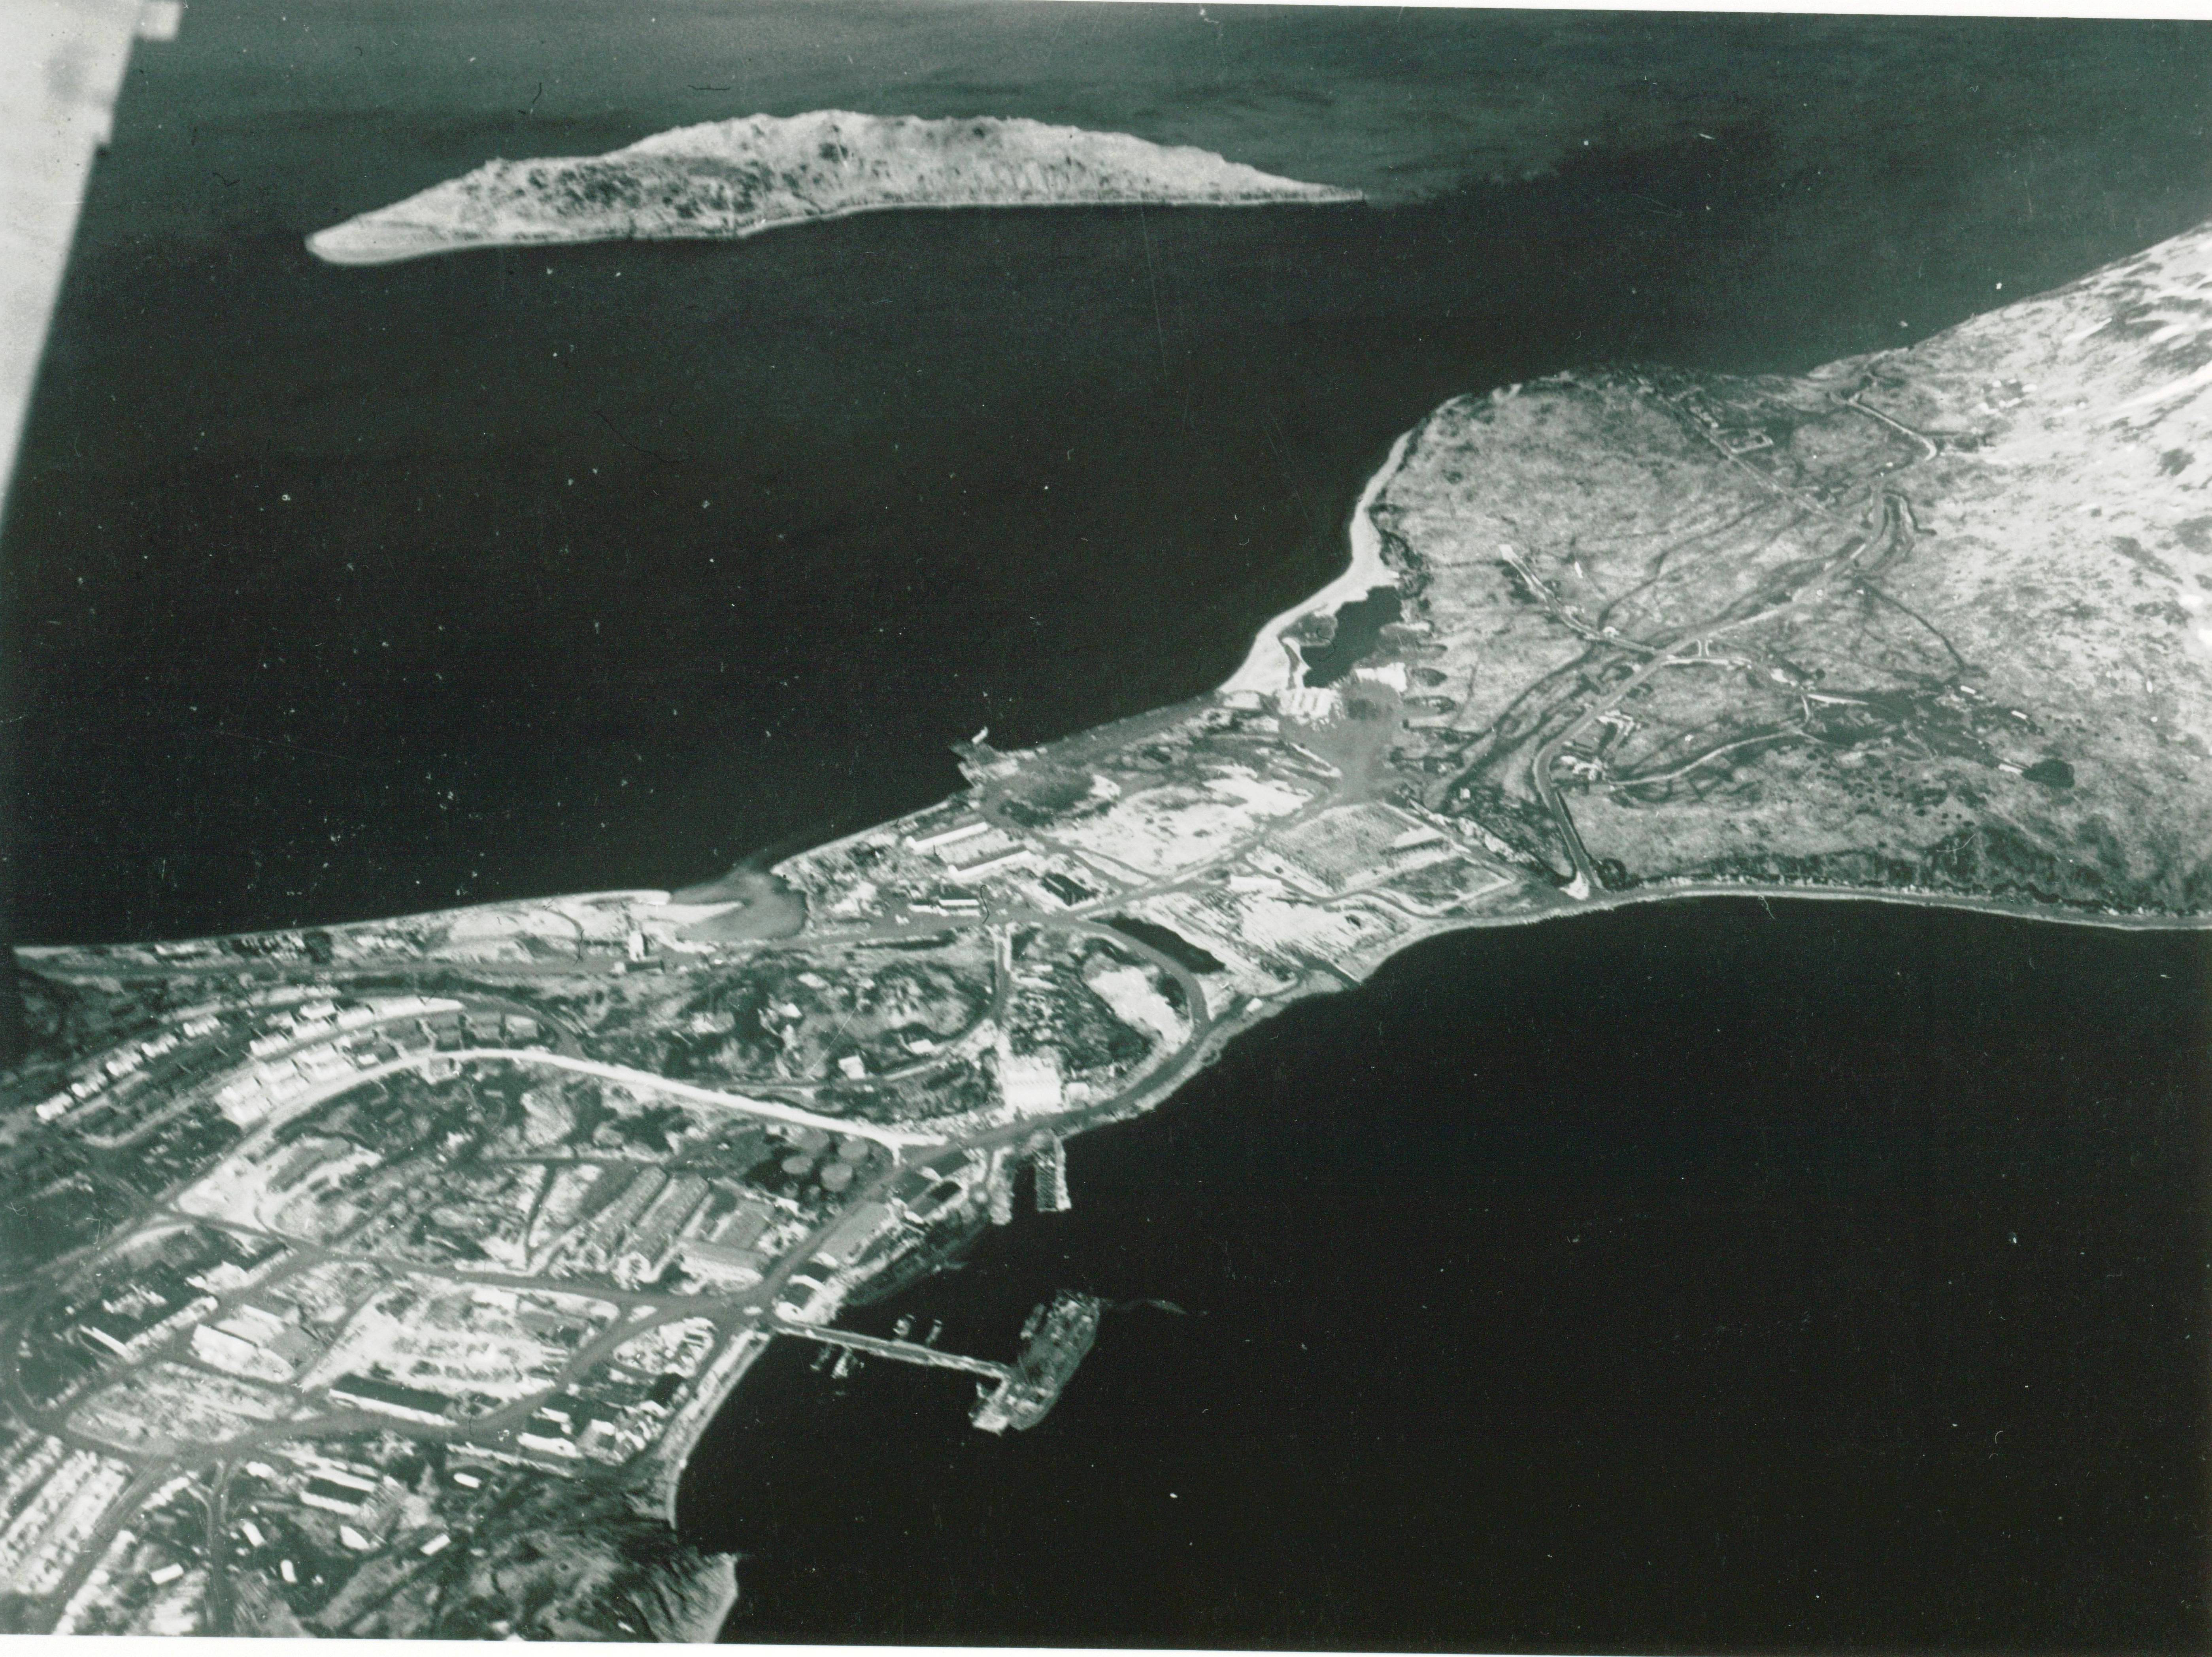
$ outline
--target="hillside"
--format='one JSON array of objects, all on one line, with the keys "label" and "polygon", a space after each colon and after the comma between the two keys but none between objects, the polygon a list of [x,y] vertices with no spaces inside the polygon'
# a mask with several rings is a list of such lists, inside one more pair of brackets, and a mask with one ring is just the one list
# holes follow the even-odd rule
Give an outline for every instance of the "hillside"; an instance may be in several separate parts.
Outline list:
[{"label": "hillside", "polygon": [[1358,192],[1274,177],[1204,150],[1023,119],[885,118],[828,110],[785,118],[762,115],[673,130],[601,156],[492,161],[464,176],[313,234],[308,247],[331,264],[374,264],[477,246],[632,240],[739,239],[786,225],[883,209],[1154,203],[1215,206],[1355,202]]},{"label": "hillside", "polygon": [[1419,695],[1398,757],[1433,802],[1481,821],[1560,877],[1595,889],[1711,879],[1904,889],[2053,902],[2108,912],[2201,913],[2212,906],[2212,267],[2209,225],[2052,292],[1993,311],[1909,349],[1835,362],[1797,378],[1698,376],[1658,369],[1570,374],[1444,405],[1423,424],[1374,512],[1406,590]]}]

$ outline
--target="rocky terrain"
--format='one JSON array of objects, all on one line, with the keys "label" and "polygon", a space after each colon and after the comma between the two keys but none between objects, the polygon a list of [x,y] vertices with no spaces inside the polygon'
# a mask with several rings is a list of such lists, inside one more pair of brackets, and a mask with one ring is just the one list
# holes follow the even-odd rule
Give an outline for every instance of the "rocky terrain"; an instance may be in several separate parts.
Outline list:
[{"label": "rocky terrain", "polygon": [[1721,378],[1653,369],[1572,373],[1443,405],[1419,429],[1373,512],[1404,591],[1413,718],[1395,756],[1432,803],[1480,821],[1558,878],[1592,893],[1656,883],[1753,881],[1965,895],[2118,913],[2203,913],[2212,901],[2212,228],[2205,226],[2051,293],[2004,306],[1911,348],[1835,362],[1798,378]]},{"label": "rocky terrain", "polygon": [[492,161],[464,176],[313,234],[307,244],[315,255],[333,264],[371,264],[478,246],[616,240],[739,239],[785,225],[887,209],[1140,204],[1219,206],[1358,202],[1358,192],[1275,177],[1195,148],[1159,146],[1133,137],[1018,119],[886,118],[830,110],[785,118],[762,115],[673,130],[601,156]]}]

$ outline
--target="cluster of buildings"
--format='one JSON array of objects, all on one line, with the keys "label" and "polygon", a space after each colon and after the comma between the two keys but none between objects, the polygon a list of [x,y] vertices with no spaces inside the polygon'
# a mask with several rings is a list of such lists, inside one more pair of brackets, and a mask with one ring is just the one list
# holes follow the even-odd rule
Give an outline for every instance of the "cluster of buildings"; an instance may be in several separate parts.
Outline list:
[{"label": "cluster of buildings", "polygon": [[0,1583],[14,1593],[40,1596],[54,1591],[132,1478],[128,1463],[88,1450],[72,1448],[46,1435],[24,1434],[9,1445],[0,1465]]},{"label": "cluster of buildings", "polygon": [[564,1462],[594,1461],[605,1465],[620,1464],[653,1444],[720,1341],[714,1325],[702,1318],[686,1318],[659,1325],[617,1347],[611,1358],[538,1407],[517,1436],[518,1446],[532,1454]]},{"label": "cluster of buildings", "polygon": [[[76,1309],[68,1338],[104,1369],[175,1340],[174,1382],[238,1419],[283,1419],[307,1399],[407,1429],[450,1429],[511,1407],[514,1436],[483,1454],[539,1468],[622,1466],[666,1437],[722,1336],[707,1319],[670,1319],[586,1366],[576,1357],[620,1313],[575,1279],[730,1294],[769,1282],[781,1323],[826,1326],[855,1291],[966,1228],[1012,1218],[1018,1168],[1029,1165],[1040,1210],[1069,1206],[1065,1147],[1049,1122],[1016,1148],[933,1150],[877,1185],[881,1150],[857,1133],[762,1120],[732,1131],[714,1110],[616,1088],[596,1114],[495,1065],[505,1103],[477,1128],[450,1059],[410,1065],[413,1057],[548,1043],[546,1021],[477,998],[306,993],[286,1005],[198,1012],[82,1070],[38,1114],[125,1143],[180,1096],[257,1137],[182,1200],[209,1215],[261,1214],[272,1229],[435,1268],[374,1268],[319,1320],[279,1292],[339,1263],[253,1283],[252,1262],[147,1259]],[[1439,898],[1496,877],[1447,823],[1379,801],[1317,809],[1326,765],[1274,764],[1254,714],[1210,710],[1164,722],[1149,737],[1097,748],[1091,770],[1056,759],[1048,788],[1016,756],[978,761],[974,793],[905,822],[795,861],[829,918],[1017,916],[1008,933],[921,927],[913,939],[856,941],[846,976],[811,953],[731,1012],[685,984],[686,1034],[732,1043],[742,1016],[822,1077],[824,1100],[912,1083],[946,1115],[955,1063],[975,1067],[1008,1115],[1049,1118],[1116,1088],[1134,1066],[1190,1039],[1189,974],[1266,992],[1390,948]],[[453,1543],[418,1485],[377,1466],[296,1458],[261,1466],[243,1545],[317,1625],[346,1626],[383,1579],[357,1562],[431,1557]],[[634,894],[555,927],[566,910],[469,916],[416,947],[611,954],[644,932]],[[1096,1308],[1073,1299],[1042,1309],[983,1425],[1020,1428],[1042,1414],[1096,1329]],[[1174,937],[1200,967],[1045,920],[1075,907]],[[569,1292],[471,1278],[471,1270],[569,1278]],[[993,955],[1009,978],[1006,1020],[986,1015]],[[110,1502],[89,1465],[76,1480],[94,1507]],[[136,1407],[182,1409],[149,1380]],[[0,1561],[19,1539],[0,1506]],[[27,1475],[26,1487],[53,1485],[56,1463]],[[870,995],[895,969],[911,990]],[[62,1524],[66,1493],[33,1526]],[[171,1073],[188,1058],[201,1067],[179,1088]]]},{"label": "cluster of buildings", "polygon": [[246,1050],[254,1065],[222,1086],[214,1096],[225,1117],[245,1127],[336,1082],[431,1050],[477,1047],[531,1047],[546,1042],[549,1034],[538,1020],[525,1015],[467,1009],[459,1001],[410,995],[344,1005],[331,1000],[312,1002],[282,1017]]},{"label": "cluster of buildings", "polygon": [[[604,1163],[565,1173],[562,1179],[588,1181],[588,1193],[571,1206],[579,1216],[535,1250],[541,1268],[563,1277],[605,1277],[631,1289],[663,1281],[672,1266],[706,1288],[735,1290],[759,1282],[793,1236],[814,1225],[818,1206],[847,1188],[873,1153],[869,1143],[852,1137],[839,1142],[820,1129],[769,1123],[757,1131],[694,1151],[675,1165]],[[747,1177],[757,1167],[769,1172]]]},{"label": "cluster of buildings", "polygon": [[[1281,741],[1279,720],[1254,710],[1212,707],[1178,715],[1146,735],[1083,737],[1033,754],[1006,756],[986,750],[968,769],[973,791],[902,823],[794,861],[828,916],[874,918],[896,912],[972,918],[1009,907],[1044,913],[1130,901],[1147,887],[1175,883],[1224,867],[1275,881],[1282,904],[1254,907],[1246,939],[1259,953],[1281,956],[1288,973],[1249,974],[1277,984],[1296,980],[1306,965],[1291,957],[1361,950],[1390,920],[1359,915],[1344,926],[1321,916],[1296,920],[1280,909],[1317,909],[1366,891],[1419,918],[1433,917],[1508,880],[1448,825],[1416,809],[1376,801],[1351,803],[1306,816],[1338,777],[1334,766]],[[1404,663],[1358,667],[1338,686],[1295,689],[1284,712],[1310,722],[1337,718],[1343,691],[1365,685],[1400,696],[1410,687]]]},{"label": "cluster of buildings", "polygon": [[783,1284],[774,1308],[778,1317],[793,1323],[824,1324],[835,1318],[854,1290],[924,1244],[932,1229],[984,1209],[1000,1224],[1012,1218],[1012,1158],[1004,1150],[988,1156],[979,1150],[954,1147],[904,1168],[879,1200],[864,1201],[852,1207]]},{"label": "cluster of buildings", "polygon": [[296,1324],[264,1308],[242,1304],[219,1320],[198,1325],[191,1333],[193,1356],[210,1367],[242,1377],[287,1384],[319,1355],[322,1344]]},{"label": "cluster of buildings", "polygon": [[522,1450],[562,1462],[595,1461],[603,1465],[618,1465],[652,1444],[683,1391],[686,1377],[670,1372],[641,1381],[603,1380],[587,1390],[574,1389],[556,1394],[538,1407],[515,1437]]},{"label": "cluster of buildings", "polygon": [[41,1122],[62,1122],[87,1144],[109,1150],[131,1142],[183,1108],[182,1094],[222,1069],[228,1056],[216,1041],[227,1029],[223,1016],[210,1010],[155,1035],[121,1044],[76,1065],[65,1087],[35,1106],[35,1117]]},{"label": "cluster of buildings", "polygon": [[603,1172],[600,1180],[622,1182],[618,1192],[570,1235],[556,1256],[557,1268],[564,1274],[610,1276],[625,1287],[635,1287],[660,1277],[696,1220],[702,1220],[715,1187],[714,1182],[696,1174],[671,1174],[657,1167]]},{"label": "cluster of buildings", "polygon": [[905,821],[905,832],[880,831],[795,860],[793,873],[812,889],[825,920],[873,921],[897,915],[955,921],[979,919],[994,905],[1015,905],[1054,913],[1094,901],[1113,884],[1085,860],[1024,828],[996,820],[972,802],[962,799]]},{"label": "cluster of buildings", "polygon": [[222,1535],[207,1534],[207,1485],[181,1475],[155,1492],[114,1541],[64,1611],[57,1632],[210,1633],[204,1614],[207,1575],[220,1554],[235,1626],[266,1633],[336,1633],[386,1600],[395,1587],[450,1550],[486,1487],[489,1469],[469,1472],[453,1462],[441,1478],[402,1440],[372,1438],[339,1446],[295,1443],[276,1446],[235,1464],[228,1484],[228,1523]]},{"label": "cluster of buildings", "polygon": [[334,1405],[357,1408],[421,1424],[443,1424],[450,1419],[455,1401],[451,1395],[351,1371],[333,1381],[325,1390],[325,1397]]},{"label": "cluster of buildings", "polygon": [[613,1321],[617,1308],[609,1302],[547,1290],[526,1290],[412,1272],[367,1301],[299,1384],[308,1391],[320,1386],[330,1403],[426,1425],[474,1417],[522,1399],[550,1385],[587,1339]]},{"label": "cluster of buildings", "polygon": [[142,1357],[216,1305],[221,1296],[247,1283],[282,1252],[280,1244],[192,1226],[169,1231],[105,1271],[92,1284],[54,1309],[32,1335],[34,1350],[46,1341],[48,1331],[77,1349],[90,1363],[79,1366],[87,1374]]},{"label": "cluster of buildings", "polygon": [[516,1437],[524,1451],[558,1461],[618,1465],[655,1444],[719,1342],[719,1333],[708,1320],[694,1318],[659,1325],[617,1348],[615,1354],[538,1406]]}]

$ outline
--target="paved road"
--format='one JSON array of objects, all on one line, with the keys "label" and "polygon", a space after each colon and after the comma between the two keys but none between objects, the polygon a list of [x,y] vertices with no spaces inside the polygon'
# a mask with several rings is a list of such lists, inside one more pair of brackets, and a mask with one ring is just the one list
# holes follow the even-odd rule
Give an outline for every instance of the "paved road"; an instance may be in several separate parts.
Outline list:
[{"label": "paved road", "polygon": [[[784,1122],[866,1138],[890,1147],[900,1156],[846,1200],[752,1288],[738,1293],[684,1296],[522,1272],[442,1266],[347,1250],[343,1238],[324,1244],[283,1239],[293,1252],[271,1277],[223,1297],[211,1318],[283,1279],[335,1260],[372,1262],[390,1272],[445,1277],[452,1281],[586,1296],[612,1302],[626,1314],[579,1344],[546,1383],[477,1418],[433,1424],[405,1422],[373,1411],[337,1407],[291,1388],[293,1401],[315,1414],[251,1426],[218,1444],[191,1445],[156,1457],[124,1456],[144,1466],[131,1502],[119,1503],[104,1521],[99,1545],[85,1549],[70,1592],[158,1478],[186,1470],[211,1472],[217,1482],[207,1506],[210,1627],[225,1628],[234,1617],[227,1567],[228,1469],[260,1447],[380,1431],[516,1453],[516,1434],[548,1396],[574,1385],[622,1344],[674,1320],[705,1319],[719,1338],[701,1369],[706,1374],[734,1342],[789,1330],[773,1311],[790,1280],[858,1204],[885,1199],[911,1150],[952,1147],[991,1156],[1016,1156],[1040,1128],[1064,1136],[1123,1114],[1176,1087],[1206,1051],[1214,1035],[1214,1015],[1198,977],[1178,962],[1106,922],[1126,900],[1143,894],[1207,890],[1210,871],[1247,851],[1258,835],[1173,880],[1150,882],[1065,913],[1009,906],[926,930],[989,931],[994,972],[987,1013],[970,1031],[1002,1028],[1014,986],[1011,938],[1020,928],[1108,940],[1123,954],[1145,961],[1181,988],[1189,1026],[1178,1043],[1151,1051],[1108,1096],[1079,1108],[967,1133],[889,1127],[665,1077],[588,1056],[574,1033],[538,1009],[489,995],[456,998],[535,1017],[554,1031],[562,1051],[485,1047],[413,1053],[386,1065],[331,1078],[255,1130],[263,1135],[336,1093],[438,1060],[495,1061],[554,1068]],[[70,1426],[75,1397],[56,1410],[32,1405],[17,1368],[25,1329],[59,1295],[63,1271],[42,1272],[46,1286],[0,1328],[0,1395],[28,1422],[77,1446],[118,1453]],[[902,917],[853,928],[806,932],[797,942],[816,945],[912,940],[921,928]],[[158,1361],[195,1363],[182,1332],[98,1381],[104,1387],[131,1370]],[[1273,834],[1364,793],[1341,781],[1297,813],[1268,825]],[[172,1194],[148,1206],[110,1248],[149,1223],[187,1218]],[[610,1485],[633,1477],[635,1463],[608,1470],[589,1463],[547,1470]],[[818,1083],[787,1079],[739,1085],[804,1097]],[[957,1058],[957,1041],[899,1073],[923,1074]],[[939,1360],[997,1375],[1004,1365],[950,1356]],[[228,1218],[190,1217],[248,1234],[256,1229]],[[870,1350],[866,1338],[839,1334],[834,1339]],[[576,962],[547,964],[573,974]]]}]

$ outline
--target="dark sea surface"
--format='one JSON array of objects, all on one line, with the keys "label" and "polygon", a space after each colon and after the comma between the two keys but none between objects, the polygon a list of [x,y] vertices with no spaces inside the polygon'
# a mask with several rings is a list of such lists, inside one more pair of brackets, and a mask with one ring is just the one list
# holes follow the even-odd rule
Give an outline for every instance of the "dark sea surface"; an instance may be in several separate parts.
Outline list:
[{"label": "dark sea surface", "polygon": [[[196,0],[175,47],[142,47],[90,198],[1,537],[13,926],[22,942],[191,935],[555,891],[679,883],[927,804],[957,784],[948,742],[1033,743],[1205,690],[1237,665],[1255,628],[1342,568],[1344,515],[1395,436],[1444,398],[1597,361],[1781,372],[1905,342],[2131,252],[2212,215],[2212,31],[2202,27],[1245,11],[1157,8],[656,4],[643,24],[586,4]],[[1361,992],[1300,1007],[1245,1039],[1158,1114],[1073,1145],[1074,1214],[1022,1222],[905,1302],[965,1348],[1002,1356],[1034,1300],[1062,1284],[1185,1307],[1118,1312],[1052,1418],[1001,1443],[968,1428],[963,1383],[875,1363],[838,1391],[776,1351],[716,1423],[684,1497],[690,1533],[747,1552],[737,1637],[1594,1648],[1837,1644],[2203,1648],[2209,959],[2202,942],[1860,905],[1660,907],[1425,945]],[[878,215],[732,245],[482,252],[370,270],[320,266],[301,238],[498,155],[593,153],[688,119],[823,107],[1084,120],[1371,192],[1373,208]]]},{"label": "dark sea surface", "polygon": [[2128,935],[1875,905],[1725,901],[1662,907],[1437,940],[1398,958],[1362,991],[1298,1006],[1248,1035],[1156,1114],[1073,1142],[1072,1214],[1022,1217],[950,1273],[852,1320],[878,1332],[903,1314],[954,1348],[1006,1358],[1027,1308],[1060,1287],[1179,1305],[1114,1311],[1055,1411],[1030,1433],[992,1440],[966,1424],[967,1378],[873,1361],[842,1383],[811,1372],[812,1347],[773,1348],[695,1454],[680,1508],[690,1535],[745,1554],[726,1638],[1436,1649],[2203,1649],[2207,1630],[2207,1124],[2212,1124],[2212,950],[2202,935]]},{"label": "dark sea surface", "polygon": [[[1255,627],[1342,568],[1344,515],[1394,437],[1444,398],[1588,362],[1642,356],[1700,367],[1789,370],[1909,340],[2135,250],[2212,215],[2212,27],[1266,11],[1207,25],[1187,8],[671,7],[642,34],[613,29],[589,7],[231,2],[198,6],[175,47],[142,46],[91,191],[4,525],[15,937],[27,943],[200,934],[563,890],[688,883],[738,859],[920,807],[957,782],[945,745],[988,724],[1000,745],[1030,743],[1203,691],[1235,669]],[[686,118],[829,104],[1086,118],[1374,190],[1377,208],[883,214],[731,244],[482,252],[377,269],[331,269],[304,252],[304,234],[500,155],[594,152]]]}]

